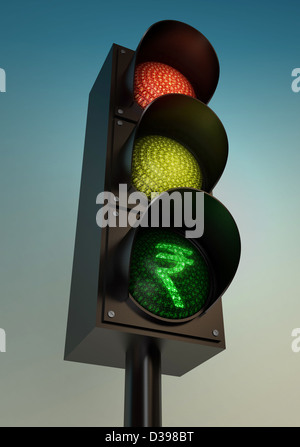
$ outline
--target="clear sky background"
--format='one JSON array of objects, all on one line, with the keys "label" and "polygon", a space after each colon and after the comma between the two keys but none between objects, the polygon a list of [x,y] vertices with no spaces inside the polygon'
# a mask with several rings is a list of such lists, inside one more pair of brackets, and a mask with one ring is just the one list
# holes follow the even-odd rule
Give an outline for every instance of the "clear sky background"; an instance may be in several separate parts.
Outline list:
[{"label": "clear sky background", "polygon": [[223,298],[223,305],[227,350],[180,378],[163,376],[163,426],[299,426],[300,374],[300,354],[292,351],[292,330],[300,326],[299,224],[300,204],[298,193],[300,185],[300,93],[291,91],[292,69],[300,66],[299,1],[186,0],[182,3],[172,0],[132,1],[2,0],[0,8],[0,67],[6,70],[8,92],[0,94],[0,180],[1,210],[0,327],[7,332],[7,352],[0,354],[0,426],[123,426],[124,370],[67,362],[63,358],[88,97],[89,92],[112,44],[116,43],[135,50],[148,26],[159,20],[173,19],[185,22],[202,32],[215,47],[221,67],[219,84],[210,104],[223,123],[229,138],[229,157],[225,171],[214,193],[231,211],[239,227],[242,240],[242,257],[237,275]]}]

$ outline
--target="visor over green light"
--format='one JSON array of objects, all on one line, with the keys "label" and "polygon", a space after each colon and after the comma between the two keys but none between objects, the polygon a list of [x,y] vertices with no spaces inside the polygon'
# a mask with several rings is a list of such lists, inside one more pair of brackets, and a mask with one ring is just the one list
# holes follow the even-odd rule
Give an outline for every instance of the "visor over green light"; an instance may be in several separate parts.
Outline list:
[{"label": "visor over green light", "polygon": [[133,247],[130,268],[130,277],[129,292],[137,303],[152,314],[167,319],[183,319],[191,317],[202,309],[209,296],[211,285],[211,278],[207,264],[201,252],[186,238],[169,230],[147,229],[147,231],[138,233]]},{"label": "visor over green light", "polygon": [[134,146],[132,165],[132,185],[139,191],[145,193],[150,200],[152,193],[156,192],[161,193],[171,188],[188,187],[197,189],[201,189],[202,185],[202,174],[198,163],[192,154],[182,145],[176,141],[165,136],[153,135],[149,135],[144,137],[137,139]]}]

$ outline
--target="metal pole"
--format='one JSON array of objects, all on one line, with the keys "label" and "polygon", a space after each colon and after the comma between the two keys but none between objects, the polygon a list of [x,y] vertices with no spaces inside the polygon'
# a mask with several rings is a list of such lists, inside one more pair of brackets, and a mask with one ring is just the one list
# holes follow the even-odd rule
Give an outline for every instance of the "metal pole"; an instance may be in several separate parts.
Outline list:
[{"label": "metal pole", "polygon": [[140,339],[133,340],[126,353],[125,390],[124,427],[161,427],[161,357],[160,352],[155,344],[145,337]]}]

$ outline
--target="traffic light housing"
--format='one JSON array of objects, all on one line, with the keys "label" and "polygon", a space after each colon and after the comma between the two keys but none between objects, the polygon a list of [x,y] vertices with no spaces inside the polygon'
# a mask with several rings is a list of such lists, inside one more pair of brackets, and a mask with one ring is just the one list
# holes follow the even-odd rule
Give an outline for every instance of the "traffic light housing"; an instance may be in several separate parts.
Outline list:
[{"label": "traffic light housing", "polygon": [[[161,373],[180,376],[223,350],[225,343],[221,298],[234,276],[240,259],[240,239],[238,229],[230,213],[211,193],[222,175],[228,157],[228,143],[226,133],[220,120],[207,105],[216,88],[219,75],[218,59],[211,45],[205,37],[192,27],[177,21],[162,21],[155,24],[147,31],[135,52],[114,44],[90,93],[76,235],[65,354],[67,360],[124,368],[126,351],[133,341],[148,338],[156,344],[161,354]],[[164,198],[174,193],[196,217],[200,196],[203,224],[202,232],[194,237],[186,238],[186,232],[194,229],[185,224],[183,215],[181,227],[175,224],[175,205],[171,202],[169,228],[165,228],[160,218],[153,229],[142,224],[153,215],[157,203],[163,209]],[[146,194],[139,225],[134,228],[128,224],[128,215],[135,212],[135,203],[127,203],[128,195],[138,191]],[[174,74],[182,91],[162,91],[159,78],[169,79]],[[109,193],[106,197],[107,216],[99,209],[104,191]],[[145,79],[157,82],[158,88],[145,89]],[[107,221],[116,225],[96,225],[108,217]],[[151,201],[150,192],[162,193]],[[145,78],[141,87],[139,66]],[[200,168],[192,177],[195,161]],[[164,168],[161,172],[157,169],[159,162]],[[142,71],[148,62],[149,71]],[[191,183],[185,184],[189,175]],[[187,81],[193,87],[189,91]]]}]

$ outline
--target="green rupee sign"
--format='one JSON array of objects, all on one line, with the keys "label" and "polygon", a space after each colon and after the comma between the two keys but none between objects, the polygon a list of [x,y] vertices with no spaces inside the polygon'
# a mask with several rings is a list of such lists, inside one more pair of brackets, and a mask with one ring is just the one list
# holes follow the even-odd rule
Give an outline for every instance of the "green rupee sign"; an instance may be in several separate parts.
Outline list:
[{"label": "green rupee sign", "polygon": [[182,235],[166,229],[145,229],[137,234],[133,247],[130,266],[130,277],[129,292],[132,298],[143,308],[155,316],[170,320],[178,320],[191,317],[201,310],[209,298],[211,287],[211,276],[207,263],[199,249],[189,240]]},{"label": "green rupee sign", "polygon": [[185,255],[190,256],[193,254],[192,250],[186,249],[173,244],[158,243],[155,248],[163,250],[168,252],[161,252],[156,255],[156,258],[164,259],[176,264],[172,267],[168,268],[164,267],[157,267],[156,271],[159,276],[170,294],[172,299],[175,306],[183,308],[185,307],[180,295],[170,276],[180,273],[188,265],[193,265],[194,261],[185,257]]}]

